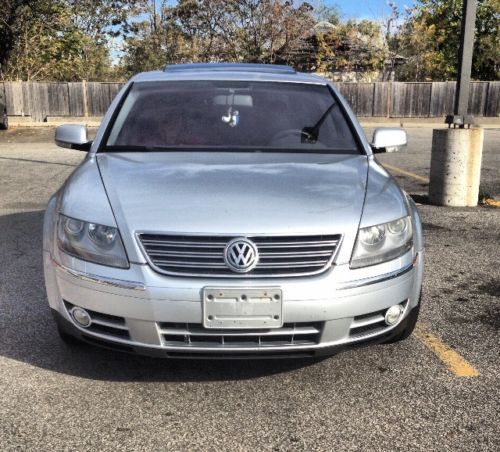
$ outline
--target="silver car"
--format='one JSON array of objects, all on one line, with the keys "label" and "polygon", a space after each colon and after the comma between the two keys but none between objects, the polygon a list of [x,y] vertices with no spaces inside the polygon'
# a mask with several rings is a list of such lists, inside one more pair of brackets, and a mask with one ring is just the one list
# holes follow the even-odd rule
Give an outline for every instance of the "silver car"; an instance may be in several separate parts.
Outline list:
[{"label": "silver car", "polygon": [[396,342],[410,336],[418,317],[424,257],[421,223],[415,205],[374,157],[375,152],[394,151],[406,144],[406,133],[400,129],[376,129],[370,144],[350,108],[331,83],[315,75],[299,73],[287,66],[232,64],[169,65],[164,71],[143,73],[132,78],[115,98],[91,143],[83,126],[69,124],[56,129],[57,145],[86,151],[88,155],[49,202],[45,215],[43,251],[47,295],[61,338],[68,342],[81,341],[122,351],[165,357],[206,357],[227,358],[319,356],[360,344]]}]

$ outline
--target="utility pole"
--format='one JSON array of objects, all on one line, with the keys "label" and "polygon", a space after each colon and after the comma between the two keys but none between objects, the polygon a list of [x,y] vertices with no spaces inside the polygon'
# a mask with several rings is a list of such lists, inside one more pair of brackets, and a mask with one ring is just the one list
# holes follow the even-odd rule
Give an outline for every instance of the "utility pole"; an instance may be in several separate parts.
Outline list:
[{"label": "utility pole", "polygon": [[459,58],[457,72],[458,73],[453,114],[446,115],[447,129],[434,129],[433,134],[429,194],[430,202],[437,205],[450,206],[477,206],[478,200],[484,132],[480,127],[471,127],[474,118],[467,113],[468,106],[473,50],[477,0],[463,0],[461,32],[460,45],[458,51]]},{"label": "utility pole", "polygon": [[458,55],[458,72],[456,89],[453,116],[448,116],[446,122],[450,125],[458,126],[462,129],[466,124],[470,125],[473,121],[473,117],[467,115],[470,85],[474,39],[477,0],[463,0],[461,30],[460,45]]}]

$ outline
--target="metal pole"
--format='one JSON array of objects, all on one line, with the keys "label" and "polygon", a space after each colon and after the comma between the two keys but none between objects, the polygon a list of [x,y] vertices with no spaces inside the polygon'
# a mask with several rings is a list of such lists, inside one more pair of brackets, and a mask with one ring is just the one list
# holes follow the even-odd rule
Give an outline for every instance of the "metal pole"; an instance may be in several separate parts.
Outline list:
[{"label": "metal pole", "polygon": [[473,118],[465,118],[467,114],[469,96],[473,49],[477,0],[463,0],[462,14],[461,33],[458,61],[459,65],[458,70],[457,82],[454,107],[454,117],[446,120],[450,124],[458,125],[463,128],[466,123],[470,124]]}]

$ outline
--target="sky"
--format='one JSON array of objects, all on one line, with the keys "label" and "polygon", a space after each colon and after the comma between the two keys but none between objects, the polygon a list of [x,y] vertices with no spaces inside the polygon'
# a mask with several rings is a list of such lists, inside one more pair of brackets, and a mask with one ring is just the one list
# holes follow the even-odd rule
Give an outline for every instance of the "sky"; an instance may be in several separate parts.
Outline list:
[{"label": "sky", "polygon": [[[356,19],[381,19],[388,16],[390,13],[390,9],[387,5],[390,0],[325,0],[326,5],[337,5],[340,9],[343,18],[347,19],[351,18]],[[405,6],[411,7],[415,3],[414,0],[392,0],[399,8],[401,14],[404,14]]]}]

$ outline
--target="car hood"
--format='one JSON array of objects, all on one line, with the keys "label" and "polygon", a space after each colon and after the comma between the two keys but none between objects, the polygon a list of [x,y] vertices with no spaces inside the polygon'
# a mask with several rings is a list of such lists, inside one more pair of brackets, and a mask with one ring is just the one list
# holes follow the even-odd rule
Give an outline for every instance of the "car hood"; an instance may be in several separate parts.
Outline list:
[{"label": "car hood", "polygon": [[170,152],[141,153],[98,153],[97,158],[103,181],[119,227],[127,247],[135,245],[134,233],[141,232],[197,233],[235,235],[270,234],[344,234],[344,242],[348,235],[352,243],[358,228],[366,192],[368,162],[366,156],[356,155],[315,154]]}]

